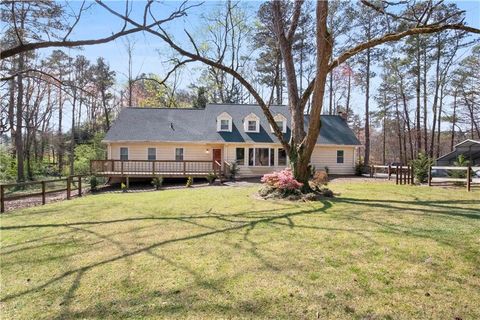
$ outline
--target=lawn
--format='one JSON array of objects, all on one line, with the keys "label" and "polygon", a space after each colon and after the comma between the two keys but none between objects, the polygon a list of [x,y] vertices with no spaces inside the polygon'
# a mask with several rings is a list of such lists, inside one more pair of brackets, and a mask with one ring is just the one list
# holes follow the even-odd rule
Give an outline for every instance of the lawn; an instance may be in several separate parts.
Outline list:
[{"label": "lawn", "polygon": [[468,193],[463,189],[449,189],[392,185],[387,183],[344,182],[331,184],[331,188],[340,194],[337,198],[315,203],[295,203],[258,200],[251,196],[258,187],[213,187],[140,193],[95,195],[4,214],[1,218],[1,291],[0,295],[2,319],[123,318],[186,318],[197,319],[228,318],[323,319],[480,319],[480,191]]}]

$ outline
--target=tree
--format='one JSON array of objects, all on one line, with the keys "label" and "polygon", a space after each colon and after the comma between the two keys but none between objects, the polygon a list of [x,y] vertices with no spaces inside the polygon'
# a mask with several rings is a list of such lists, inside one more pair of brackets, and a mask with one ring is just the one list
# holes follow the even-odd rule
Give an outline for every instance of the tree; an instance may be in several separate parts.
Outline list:
[{"label": "tree", "polygon": [[[480,33],[480,30],[460,24],[445,24],[441,21],[434,21],[428,25],[403,28],[397,28],[392,32],[358,44],[342,53],[335,59],[330,60],[332,53],[332,39],[327,27],[328,10],[329,6],[328,2],[322,1],[317,3],[316,14],[316,67],[315,79],[311,81],[303,94],[298,91],[297,74],[293,58],[293,39],[298,27],[303,1],[296,1],[291,16],[285,17],[282,7],[281,2],[273,2],[273,21],[275,33],[279,46],[285,70],[289,108],[292,120],[290,141],[285,140],[282,133],[269,109],[269,105],[247,79],[238,72],[228,66],[201,53],[192,38],[189,38],[194,51],[182,47],[164,30],[147,29],[145,31],[160,38],[181,55],[209,66],[226,72],[232,76],[247,89],[257,102],[273,129],[275,135],[289,154],[295,177],[302,182],[306,182],[309,177],[308,165],[321,127],[320,116],[322,112],[326,78],[331,70],[358,54],[388,42],[397,41],[412,35],[434,33],[452,29]],[[104,2],[99,1],[100,5],[117,17],[136,27],[143,24],[113,9]],[[403,12],[393,13],[387,10],[386,6],[378,7],[364,0],[374,11],[380,11],[384,15],[389,17],[393,16],[402,21]],[[310,97],[312,98],[312,107],[310,113],[310,120],[307,128],[304,122],[304,115],[305,107]],[[408,3],[405,10],[409,10]]]},{"label": "tree", "polygon": [[110,126],[110,116],[109,103],[113,96],[111,92],[109,92],[115,82],[115,72],[110,70],[110,68],[103,58],[98,58],[96,65],[92,65],[92,72],[94,84],[97,88],[97,92],[100,94],[103,110],[105,122],[105,131],[109,130]]}]

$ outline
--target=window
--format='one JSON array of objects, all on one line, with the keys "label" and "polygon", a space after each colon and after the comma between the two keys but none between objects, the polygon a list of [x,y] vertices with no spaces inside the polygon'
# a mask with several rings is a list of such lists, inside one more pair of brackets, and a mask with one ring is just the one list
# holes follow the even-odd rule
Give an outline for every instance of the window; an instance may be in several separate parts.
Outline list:
[{"label": "window", "polygon": [[[281,114],[276,114],[274,118],[275,122],[281,131],[282,133],[286,133],[286,117]],[[270,126],[272,134],[274,132],[273,128],[274,127]]]},{"label": "window", "polygon": [[254,120],[249,120],[248,123],[248,131],[253,132],[257,131],[256,130],[257,125],[255,124],[258,123]]},{"label": "window", "polygon": [[287,165],[287,161],[286,152],[284,149],[280,148],[279,150],[278,148],[278,166],[285,166]]},{"label": "window", "polygon": [[220,120],[220,131],[231,131],[229,130],[230,126],[230,120],[225,119],[221,119],[223,120]]},{"label": "window", "polygon": [[344,163],[344,150],[337,150],[337,163]]},{"label": "window", "polygon": [[236,163],[239,165],[245,165],[245,149],[243,148],[236,148]]},{"label": "window", "polygon": [[248,115],[243,119],[244,129],[245,132],[254,132],[258,133],[260,130],[260,118],[256,115],[253,113],[251,113]]},{"label": "window", "polygon": [[273,166],[274,164],[274,149],[264,148],[249,148],[249,166]]},{"label": "window", "polygon": [[178,161],[183,161],[184,159],[184,149],[182,148],[176,148],[175,151],[175,160]]},{"label": "window", "polygon": [[219,115],[218,115],[216,120],[217,122],[217,131],[220,132],[231,132],[232,130],[232,118],[228,113],[224,112]]},{"label": "window", "polygon": [[120,150],[120,160],[128,160],[128,148],[126,147],[121,147]]},{"label": "window", "polygon": [[156,148],[148,148],[148,160],[156,160]]}]

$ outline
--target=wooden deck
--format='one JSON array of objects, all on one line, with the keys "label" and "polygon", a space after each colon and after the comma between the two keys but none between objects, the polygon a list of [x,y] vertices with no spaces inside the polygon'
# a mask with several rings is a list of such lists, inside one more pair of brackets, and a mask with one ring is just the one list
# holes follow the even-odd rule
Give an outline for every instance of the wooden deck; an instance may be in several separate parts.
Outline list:
[{"label": "wooden deck", "polygon": [[183,161],[161,160],[91,160],[90,165],[90,170],[92,175],[108,177],[119,177],[146,178],[159,176],[167,178],[182,177],[205,177],[212,173],[218,176],[222,175],[222,164],[215,161],[201,161],[187,160]]}]

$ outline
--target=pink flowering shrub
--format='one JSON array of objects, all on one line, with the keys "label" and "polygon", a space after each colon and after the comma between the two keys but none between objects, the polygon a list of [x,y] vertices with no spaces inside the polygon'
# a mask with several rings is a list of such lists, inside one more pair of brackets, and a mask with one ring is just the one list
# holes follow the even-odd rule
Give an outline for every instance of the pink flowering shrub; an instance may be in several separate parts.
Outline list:
[{"label": "pink flowering shrub", "polygon": [[261,182],[267,185],[276,189],[285,190],[296,190],[302,187],[304,185],[297,181],[294,177],[292,172],[290,168],[287,168],[279,172],[274,172],[270,174],[266,174],[261,178]]}]

